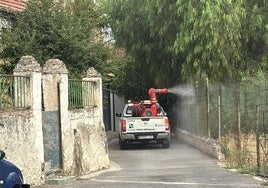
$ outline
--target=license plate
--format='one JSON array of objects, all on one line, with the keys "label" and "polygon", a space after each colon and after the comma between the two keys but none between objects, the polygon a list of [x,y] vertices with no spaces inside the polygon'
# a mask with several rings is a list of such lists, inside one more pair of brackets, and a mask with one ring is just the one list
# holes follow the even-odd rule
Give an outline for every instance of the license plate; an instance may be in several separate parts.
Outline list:
[{"label": "license plate", "polygon": [[138,137],[140,138],[138,139],[153,139],[153,135],[142,135]]}]

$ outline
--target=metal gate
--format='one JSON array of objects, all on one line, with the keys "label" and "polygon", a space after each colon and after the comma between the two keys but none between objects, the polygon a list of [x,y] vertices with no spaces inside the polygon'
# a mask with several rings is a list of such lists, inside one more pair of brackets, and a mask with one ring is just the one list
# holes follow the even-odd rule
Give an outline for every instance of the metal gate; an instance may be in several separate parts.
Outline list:
[{"label": "metal gate", "polygon": [[103,119],[105,127],[105,131],[111,130],[111,105],[110,90],[104,89],[103,90]]}]

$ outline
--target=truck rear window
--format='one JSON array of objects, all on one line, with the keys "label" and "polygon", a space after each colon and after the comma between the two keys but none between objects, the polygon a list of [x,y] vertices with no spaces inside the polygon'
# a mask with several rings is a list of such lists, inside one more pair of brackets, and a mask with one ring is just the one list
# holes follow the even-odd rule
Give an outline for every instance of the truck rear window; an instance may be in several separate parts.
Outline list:
[{"label": "truck rear window", "polygon": [[127,115],[132,115],[132,112],[133,106],[128,106],[126,112]]}]

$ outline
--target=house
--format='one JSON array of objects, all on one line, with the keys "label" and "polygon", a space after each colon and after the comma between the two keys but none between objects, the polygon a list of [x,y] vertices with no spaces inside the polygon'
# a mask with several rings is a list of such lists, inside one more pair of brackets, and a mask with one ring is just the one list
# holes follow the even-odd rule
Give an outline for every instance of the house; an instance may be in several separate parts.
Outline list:
[{"label": "house", "polygon": [[4,29],[9,28],[13,25],[12,24],[16,18],[16,14],[19,12],[23,11],[26,7],[26,5],[25,0],[1,0],[0,3],[0,34]]}]

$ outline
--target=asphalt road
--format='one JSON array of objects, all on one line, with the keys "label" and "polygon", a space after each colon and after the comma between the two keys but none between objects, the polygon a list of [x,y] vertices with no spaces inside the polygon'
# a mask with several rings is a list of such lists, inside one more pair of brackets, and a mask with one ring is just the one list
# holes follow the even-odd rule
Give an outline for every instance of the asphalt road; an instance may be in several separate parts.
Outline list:
[{"label": "asphalt road", "polygon": [[170,148],[166,149],[161,148],[161,145],[134,145],[125,150],[120,150],[117,141],[110,142],[109,149],[111,164],[111,169],[101,171],[80,177],[74,182],[63,185],[49,185],[39,186],[39,188],[56,188],[60,187],[69,188],[83,188],[87,187],[94,188],[137,188],[147,188],[151,187],[158,188],[169,188],[173,187],[188,188],[227,188],[231,187],[236,188],[253,188],[262,187],[263,182],[249,175],[245,175],[220,167],[217,160],[177,140],[172,139]]}]

